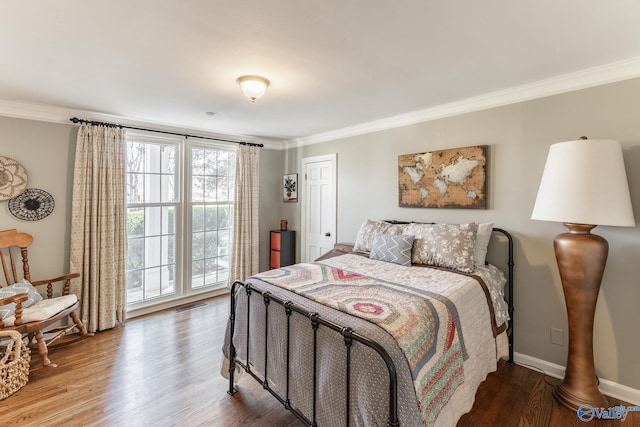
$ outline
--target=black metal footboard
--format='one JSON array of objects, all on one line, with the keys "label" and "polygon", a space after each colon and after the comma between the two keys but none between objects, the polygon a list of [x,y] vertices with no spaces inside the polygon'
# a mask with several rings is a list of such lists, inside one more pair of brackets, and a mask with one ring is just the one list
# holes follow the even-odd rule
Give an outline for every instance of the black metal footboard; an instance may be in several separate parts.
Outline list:
[{"label": "black metal footboard", "polygon": [[[379,344],[355,332],[351,328],[342,326],[322,318],[317,313],[309,311],[277,296],[254,287],[249,283],[237,281],[232,284],[231,293],[229,350],[229,387],[228,394],[233,395],[236,391],[234,384],[234,372],[237,364],[241,367],[257,381],[290,411],[308,426],[317,426],[317,391],[318,387],[317,368],[317,340],[318,328],[322,326],[341,334],[343,338],[346,352],[346,426],[350,424],[350,408],[351,347],[354,340],[376,351],[386,364],[389,376],[389,412],[387,426],[391,427],[398,426],[397,377],[396,368],[391,358],[385,349]],[[286,315],[287,326],[286,331],[286,396],[281,396],[268,385],[268,340],[269,310],[265,310],[264,321],[265,326],[264,355],[264,366],[263,379],[253,372],[249,363],[250,341],[249,337],[251,297],[254,293],[260,295],[258,303],[268,306],[272,301],[282,306]],[[313,391],[312,416],[311,420],[291,405],[289,393],[290,379],[290,321],[292,312],[297,312],[309,319],[309,324],[313,332]],[[236,314],[236,292],[239,286],[244,287],[247,297],[247,321],[246,364],[236,360],[236,350],[233,342]]]}]

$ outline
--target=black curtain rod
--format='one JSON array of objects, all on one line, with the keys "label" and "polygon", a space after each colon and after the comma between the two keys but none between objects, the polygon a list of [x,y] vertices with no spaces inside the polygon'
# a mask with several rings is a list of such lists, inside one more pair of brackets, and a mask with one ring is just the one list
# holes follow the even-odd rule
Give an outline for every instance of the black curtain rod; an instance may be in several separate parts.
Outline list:
[{"label": "black curtain rod", "polygon": [[191,134],[173,132],[160,130],[144,128],[104,122],[81,119],[74,117],[69,119],[71,122],[76,123],[87,124],[99,126],[113,127],[152,132],[173,135],[182,136],[186,138],[190,137],[210,140],[234,143],[242,145],[253,146],[263,148],[264,144],[246,142],[230,140],[205,136],[189,135]]}]

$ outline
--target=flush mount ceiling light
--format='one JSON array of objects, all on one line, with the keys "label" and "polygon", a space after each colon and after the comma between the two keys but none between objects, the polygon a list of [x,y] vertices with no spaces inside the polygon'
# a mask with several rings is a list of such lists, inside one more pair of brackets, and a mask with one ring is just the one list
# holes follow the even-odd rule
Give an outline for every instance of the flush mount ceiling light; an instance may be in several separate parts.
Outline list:
[{"label": "flush mount ceiling light", "polygon": [[246,96],[253,102],[263,96],[266,90],[270,83],[270,81],[264,77],[253,75],[246,75],[238,78],[237,81],[240,86],[243,93]]}]

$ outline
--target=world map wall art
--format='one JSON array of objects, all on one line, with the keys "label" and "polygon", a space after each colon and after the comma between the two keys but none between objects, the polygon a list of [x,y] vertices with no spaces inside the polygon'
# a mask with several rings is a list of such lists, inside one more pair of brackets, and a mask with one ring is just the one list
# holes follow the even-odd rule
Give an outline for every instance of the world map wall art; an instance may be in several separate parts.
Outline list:
[{"label": "world map wall art", "polygon": [[486,170],[488,145],[477,146],[401,155],[398,159],[399,207],[487,209],[486,189],[487,185],[487,175]]}]

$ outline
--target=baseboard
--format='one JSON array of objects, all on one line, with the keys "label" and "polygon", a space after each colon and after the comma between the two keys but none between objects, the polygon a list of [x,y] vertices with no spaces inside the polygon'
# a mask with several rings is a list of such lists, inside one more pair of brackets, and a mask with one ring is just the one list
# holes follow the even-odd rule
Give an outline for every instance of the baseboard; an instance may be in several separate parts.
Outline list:
[{"label": "baseboard", "polygon": [[163,310],[176,308],[176,307],[205,299],[227,294],[229,293],[229,289],[225,287],[222,288],[185,297],[181,297],[168,300],[162,303],[140,307],[127,310],[126,318],[129,319],[157,312]]},{"label": "baseboard", "polygon": [[[629,387],[606,379],[600,378],[599,389],[604,394],[624,401],[634,405],[640,405],[640,390]],[[515,352],[514,357],[515,363],[524,367],[537,369],[542,371],[548,375],[560,379],[564,377],[565,367],[540,359],[527,355]]]}]

